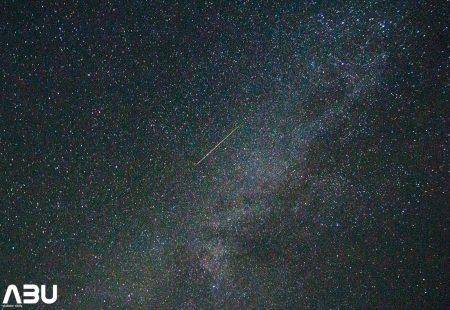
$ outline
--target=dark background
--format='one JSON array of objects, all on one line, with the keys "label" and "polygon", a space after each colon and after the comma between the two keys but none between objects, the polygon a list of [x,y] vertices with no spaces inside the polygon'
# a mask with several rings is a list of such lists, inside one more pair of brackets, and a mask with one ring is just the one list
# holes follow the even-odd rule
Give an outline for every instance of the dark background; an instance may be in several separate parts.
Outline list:
[{"label": "dark background", "polygon": [[[221,4],[205,2],[154,2],[147,4],[114,1],[53,3],[36,1],[4,1],[1,6],[1,29],[0,156],[1,160],[0,263],[1,297],[9,284],[58,284],[57,308],[141,307],[162,308],[256,307],[271,308],[448,308],[448,84],[449,56],[448,1],[325,1],[285,2],[275,5],[244,1]],[[199,165],[194,165],[235,127],[240,126],[228,139]]]}]

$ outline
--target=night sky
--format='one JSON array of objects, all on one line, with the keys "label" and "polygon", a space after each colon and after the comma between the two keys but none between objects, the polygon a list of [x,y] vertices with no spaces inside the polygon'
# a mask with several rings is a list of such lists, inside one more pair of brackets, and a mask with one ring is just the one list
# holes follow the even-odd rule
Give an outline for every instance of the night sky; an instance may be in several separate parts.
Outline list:
[{"label": "night sky", "polygon": [[[186,1],[153,3],[106,1],[53,4],[37,1],[2,1],[1,10],[0,170],[1,174],[0,235],[0,298],[9,284],[58,284],[58,299],[54,308],[79,309],[122,308],[269,308],[444,308],[449,306],[449,205],[448,201],[449,63],[449,3],[445,1],[314,1],[259,4],[247,1],[218,3]],[[202,162],[198,162],[223,140]]]}]

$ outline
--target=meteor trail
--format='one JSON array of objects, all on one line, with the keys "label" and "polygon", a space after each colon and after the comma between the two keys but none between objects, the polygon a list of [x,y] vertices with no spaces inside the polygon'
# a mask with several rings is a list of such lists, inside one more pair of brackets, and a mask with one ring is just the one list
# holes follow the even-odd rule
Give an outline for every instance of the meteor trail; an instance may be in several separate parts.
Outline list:
[{"label": "meteor trail", "polygon": [[196,166],[198,165],[205,159],[219,146],[231,135],[241,126],[239,125],[238,125],[224,138],[217,144],[201,159],[194,165]]}]

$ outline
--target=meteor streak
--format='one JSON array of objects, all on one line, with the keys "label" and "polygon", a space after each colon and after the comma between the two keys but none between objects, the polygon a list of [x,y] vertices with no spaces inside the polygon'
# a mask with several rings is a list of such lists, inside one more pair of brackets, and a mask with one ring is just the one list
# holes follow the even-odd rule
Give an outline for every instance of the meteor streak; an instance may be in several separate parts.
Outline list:
[{"label": "meteor streak", "polygon": [[201,159],[194,165],[196,166],[198,165],[205,159],[218,147],[230,136],[241,126],[239,125],[238,125],[224,138],[217,144]]}]

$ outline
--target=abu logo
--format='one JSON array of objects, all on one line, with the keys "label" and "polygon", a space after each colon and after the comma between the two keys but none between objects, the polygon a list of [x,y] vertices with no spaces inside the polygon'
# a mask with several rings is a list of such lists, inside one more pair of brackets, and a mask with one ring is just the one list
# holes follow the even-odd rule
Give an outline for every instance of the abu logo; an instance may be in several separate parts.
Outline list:
[{"label": "abu logo", "polygon": [[46,286],[42,284],[40,290],[37,285],[31,284],[23,284],[23,295],[22,300],[17,286],[13,285],[9,285],[4,296],[2,304],[8,304],[10,300],[11,294],[14,297],[16,304],[36,304],[40,300],[46,304],[53,304],[57,299],[57,285],[53,285],[52,292],[52,297],[47,299],[46,292]]}]

